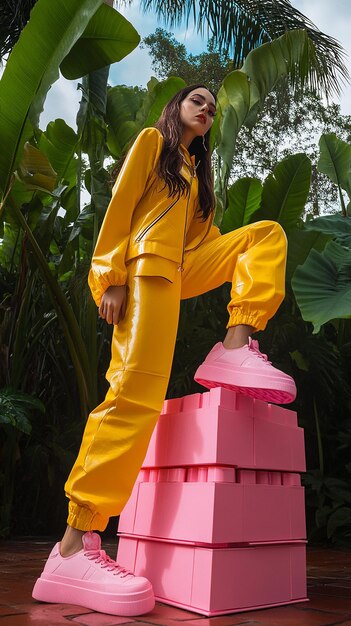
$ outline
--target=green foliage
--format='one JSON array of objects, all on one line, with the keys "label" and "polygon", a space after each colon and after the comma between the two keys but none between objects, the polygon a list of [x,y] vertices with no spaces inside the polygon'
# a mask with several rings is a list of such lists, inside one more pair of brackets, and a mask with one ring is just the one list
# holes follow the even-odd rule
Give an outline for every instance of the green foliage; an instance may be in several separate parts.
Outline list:
[{"label": "green foliage", "polygon": [[75,155],[78,139],[77,134],[68,126],[64,120],[60,119],[56,119],[48,124],[45,132],[40,133],[37,141],[38,147],[42,153],[46,155],[50,163],[57,174],[58,178],[67,184],[67,189],[74,187],[76,182],[77,159]]},{"label": "green foliage", "polygon": [[48,89],[59,76],[59,66],[77,39],[81,36],[89,21],[103,0],[73,0],[68,4],[60,0],[53,4],[45,0],[39,0],[32,11],[30,20],[24,29],[20,38],[9,58],[0,82],[0,133],[2,149],[0,155],[0,189],[4,195],[7,192],[12,174],[18,163],[24,143],[32,136],[32,125],[36,127]]},{"label": "green foliage", "polygon": [[346,247],[351,247],[351,218],[340,214],[336,213],[332,215],[325,215],[312,220],[307,221],[304,228],[308,231],[313,231],[320,232],[333,237],[337,242]]},{"label": "green foliage", "polygon": [[309,160],[303,153],[287,157],[279,162],[262,186],[259,180],[247,178],[239,179],[228,191],[228,207],[224,213],[221,225],[222,232],[228,232],[230,225],[238,227],[264,219],[273,220],[279,222],[287,233],[296,228],[303,213],[310,185],[311,165]]},{"label": "green foliage", "polygon": [[92,17],[81,35],[62,62],[60,68],[63,75],[69,79],[77,79],[89,73],[121,60],[131,52],[139,44],[140,38],[133,26],[119,13],[103,2]]},{"label": "green foliage", "polygon": [[338,138],[334,133],[329,135],[322,135],[320,142],[320,158],[318,162],[318,167],[319,171],[327,175],[331,181],[338,186],[340,200],[343,214],[346,215],[346,211],[342,191],[343,188],[347,193],[351,201],[351,146],[347,143]]},{"label": "green foliage", "polygon": [[30,413],[35,412],[45,413],[45,409],[43,403],[31,395],[21,392],[16,389],[9,387],[0,388],[0,504],[0,536],[6,535],[10,526],[12,505],[14,496],[15,474],[15,460],[20,451],[18,446],[20,437],[23,434],[28,436],[31,432],[32,428],[29,418]]},{"label": "green foliage", "polygon": [[228,190],[228,205],[223,217],[221,224],[221,231],[223,234],[249,224],[252,216],[260,208],[262,195],[262,183],[257,179],[247,177],[237,180]]},{"label": "green foliage", "polygon": [[49,161],[44,154],[41,153],[40,150],[28,143],[26,143],[23,152],[23,157],[16,172],[17,178],[30,190],[40,190],[46,192],[53,192],[56,186],[57,174],[53,169]]},{"label": "green foliage", "polygon": [[229,153],[223,151],[221,144],[226,138],[227,116],[232,121],[233,147],[235,147],[236,138],[241,126],[245,123],[251,126],[258,110],[258,104],[262,106],[266,98],[281,79],[288,76],[295,80],[296,68],[301,68],[301,81],[306,76],[305,72],[307,52],[312,46],[305,31],[298,30],[291,32],[287,32],[274,42],[265,44],[254,50],[248,55],[241,69],[233,72],[226,77],[218,93],[218,100],[221,118],[220,125],[220,133],[218,152],[223,158],[227,169],[230,173],[233,159],[233,148]]},{"label": "green foliage", "polygon": [[335,184],[348,191],[348,192],[351,197],[351,147],[348,143],[341,140],[334,134],[327,135],[323,135],[320,139],[320,158],[318,164],[319,171],[320,171],[327,175]]},{"label": "green foliage", "polygon": [[306,260],[311,250],[322,251],[328,241],[332,238],[333,234],[324,234],[317,230],[311,230],[307,229],[308,223],[304,222],[298,228],[294,228],[289,231],[288,238],[288,249],[286,275],[287,283],[289,286],[291,284],[291,280],[298,265],[302,265]]},{"label": "green foliage", "polygon": [[350,250],[331,240],[322,252],[311,250],[307,259],[304,264],[296,269],[292,282],[293,289],[304,320],[313,322],[315,334],[319,331],[323,324],[336,318],[351,318],[351,257]]},{"label": "green foliage", "polygon": [[313,533],[311,537],[312,540],[331,540],[333,544],[341,546],[349,547],[351,536],[351,498],[349,486],[349,480],[342,480],[330,477],[325,477],[317,470],[307,472],[303,479],[303,483],[308,491],[310,496],[307,502],[307,513],[314,516],[315,510],[315,521],[316,525]]},{"label": "green foliage", "polygon": [[263,218],[263,214],[266,219],[271,219],[280,223],[286,232],[289,232],[292,228],[296,227],[303,213],[310,186],[311,170],[311,164],[308,158],[303,154],[297,154],[283,159],[275,168],[272,174],[268,176],[263,187],[261,206],[252,219],[256,221]]},{"label": "green foliage", "polygon": [[237,136],[250,111],[259,101],[259,94],[256,86],[245,73],[238,70],[231,73],[225,78],[217,96],[218,113],[216,123],[214,139],[218,144],[217,153],[224,161],[224,179],[228,178],[231,167],[234,154]]},{"label": "green foliage", "polygon": [[335,133],[345,141],[349,141],[351,137],[351,116],[341,115],[340,106],[332,103],[326,105],[314,94],[307,92],[293,95],[291,91],[285,91],[280,87],[277,91],[270,94],[267,99],[265,108],[259,113],[256,124],[250,132],[246,127],[241,129],[238,139],[231,172],[231,179],[246,176],[258,177],[262,181],[274,167],[278,161],[292,153],[304,152],[312,161],[312,175],[310,191],[306,206],[306,211],[314,216],[335,211],[339,204],[339,192],[337,187],[322,173],[316,168],[320,155],[318,140],[322,134]]},{"label": "green foliage", "polygon": [[136,116],[142,105],[144,97],[144,91],[136,87],[130,88],[119,85],[108,89],[107,93],[106,114],[106,122],[108,126],[107,137],[107,146],[111,155],[116,159],[121,157],[130,141],[137,133],[138,125],[136,121]]},{"label": "green foliage", "polygon": [[351,218],[347,217],[341,189],[345,189],[350,194],[351,173],[351,152],[349,146],[334,135],[323,135],[320,142],[321,154],[318,164],[319,169],[325,173],[338,188],[341,202],[342,215],[327,216],[308,222],[307,228],[321,232],[332,237],[336,241],[330,241],[322,252],[312,250],[302,266],[298,266],[293,277],[292,284],[296,298],[304,319],[313,323],[315,333],[320,330],[321,325],[336,318],[350,318],[351,292],[351,249],[350,245],[351,223]]},{"label": "green foliage", "polygon": [[39,399],[11,388],[7,387],[0,389],[0,428],[9,427],[13,428],[20,432],[28,435],[31,431],[31,423],[28,418],[28,414],[34,410],[44,412],[45,408],[43,404]]},{"label": "green foliage", "polygon": [[154,78],[150,80],[147,86],[148,90],[145,95],[142,106],[137,115],[137,121],[141,124],[139,128],[153,126],[161,114],[164,107],[171,98],[181,89],[186,86],[182,78],[174,77],[170,77],[164,81],[160,82]]},{"label": "green foliage", "polygon": [[107,145],[113,156],[119,158],[126,152],[131,141],[142,128],[152,126],[160,116],[165,105],[185,84],[181,78],[171,77],[163,81],[159,82],[156,78],[152,78],[147,85],[147,90],[142,91],[138,89],[119,86],[109,89],[107,99],[106,121],[108,125]]},{"label": "green foliage", "polygon": [[226,191],[232,167],[238,134],[243,124],[250,128],[256,121],[258,112],[270,92],[282,78],[295,77],[297,68],[301,66],[301,72],[300,77],[303,85],[308,55],[312,45],[305,31],[287,32],[276,41],[264,45],[253,51],[248,55],[242,68],[227,75],[218,93],[217,99],[219,112],[214,131],[214,137],[217,144],[217,152],[222,162],[219,167],[220,172],[216,185],[216,192],[224,209],[226,208]]}]

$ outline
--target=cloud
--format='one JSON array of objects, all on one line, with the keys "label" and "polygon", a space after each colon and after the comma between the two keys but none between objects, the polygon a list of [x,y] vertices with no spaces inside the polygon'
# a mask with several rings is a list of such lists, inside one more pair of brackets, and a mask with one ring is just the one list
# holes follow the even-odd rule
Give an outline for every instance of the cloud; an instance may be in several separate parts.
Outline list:
[{"label": "cloud", "polygon": [[136,86],[145,87],[147,83],[154,74],[151,65],[151,58],[145,48],[138,47],[123,60],[112,65],[110,70],[109,81],[111,85],[124,84],[131,86]]},{"label": "cloud", "polygon": [[48,123],[53,120],[59,118],[63,118],[69,126],[76,129],[76,116],[78,111],[81,92],[77,89],[78,81],[71,81],[67,80],[61,76],[59,80],[55,82],[49,91],[45,102],[44,109],[40,118],[40,127],[45,130]]}]

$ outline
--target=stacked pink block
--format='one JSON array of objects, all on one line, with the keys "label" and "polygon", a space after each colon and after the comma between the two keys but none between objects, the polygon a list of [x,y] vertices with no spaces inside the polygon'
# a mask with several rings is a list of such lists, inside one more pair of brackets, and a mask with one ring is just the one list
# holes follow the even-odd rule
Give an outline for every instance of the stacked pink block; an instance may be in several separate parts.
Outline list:
[{"label": "stacked pink block", "polygon": [[152,437],[145,460],[132,494],[120,518],[119,527],[120,538],[117,559],[137,574],[147,576],[153,584],[156,597],[160,601],[210,616],[306,601],[306,540],[304,492],[299,475],[305,470],[304,437],[294,412],[240,395],[222,388],[215,388],[208,392],[166,401],[161,415]]}]

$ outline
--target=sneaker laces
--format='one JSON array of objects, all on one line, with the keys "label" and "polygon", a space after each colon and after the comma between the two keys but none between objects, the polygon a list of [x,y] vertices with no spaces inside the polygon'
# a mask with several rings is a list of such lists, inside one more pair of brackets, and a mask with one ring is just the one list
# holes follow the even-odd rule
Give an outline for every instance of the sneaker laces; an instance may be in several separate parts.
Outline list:
[{"label": "sneaker laces", "polygon": [[106,554],[105,550],[89,550],[84,552],[84,556],[86,556],[89,560],[93,560],[103,568],[109,571],[113,572],[113,575],[118,575],[122,578],[126,578],[128,576],[135,576],[132,572],[125,568],[117,564],[118,563]]},{"label": "sneaker laces", "polygon": [[268,361],[268,356],[259,351],[259,344],[257,340],[253,340],[250,336],[248,346],[249,351],[253,352],[256,356],[262,360],[263,360],[269,364],[272,362]]}]

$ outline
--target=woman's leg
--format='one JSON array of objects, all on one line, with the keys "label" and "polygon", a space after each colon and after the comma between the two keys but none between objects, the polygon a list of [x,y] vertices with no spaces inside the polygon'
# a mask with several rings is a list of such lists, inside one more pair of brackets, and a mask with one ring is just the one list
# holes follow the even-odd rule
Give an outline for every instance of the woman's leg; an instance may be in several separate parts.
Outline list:
[{"label": "woman's leg", "polygon": [[78,457],[65,486],[67,495],[70,499],[68,525],[63,541],[55,545],[33,590],[33,598],[47,602],[72,603],[103,612],[126,616],[139,615],[150,611],[154,606],[154,595],[150,582],[142,576],[135,576],[111,560],[101,548],[100,536],[92,530],[102,530],[106,527],[109,517],[120,513],[128,499],[147,450],[148,443],[161,410],[168,384],[178,323],[180,292],[180,275],[173,284],[161,277],[136,276],[137,263],[132,262],[128,279],[129,290],[126,316],[114,330],[111,362],[108,374],[110,388],[105,399],[89,416]]},{"label": "woman's leg", "polygon": [[228,304],[229,319],[227,328],[243,325],[251,326],[255,331],[264,329],[268,321],[274,314],[283,300],[285,293],[286,239],[284,231],[277,222],[261,221],[226,234],[187,252],[185,256],[181,295],[182,299],[189,298],[206,292],[219,286],[225,282],[232,282],[231,298]]},{"label": "woman's leg", "polygon": [[227,349],[235,349],[239,348],[243,346],[249,342],[249,338],[254,331],[256,330],[252,327],[244,324],[240,324],[235,326],[229,327],[226,336],[223,341],[223,346]]},{"label": "woman's leg", "polygon": [[179,316],[180,282],[178,276],[174,284],[160,277],[134,276],[131,263],[127,309],[125,317],[114,330],[111,362],[107,377],[110,383],[110,388],[104,401],[89,416],[78,457],[65,486],[66,493],[70,500],[68,525],[81,531],[94,530],[104,530],[110,517],[120,513],[129,497],[146,452],[151,435],[160,413],[166,392],[171,368]]},{"label": "woman's leg", "polygon": [[280,403],[291,402],[297,393],[293,379],[274,368],[259,351],[257,342],[252,342],[249,336],[253,332],[264,329],[268,321],[275,313],[284,297],[285,289],[286,237],[284,232],[277,222],[263,221],[242,228],[222,236],[186,253],[182,278],[181,298],[189,298],[210,290],[228,281],[232,283],[228,313],[229,311],[228,332],[223,344],[217,344],[196,372],[195,379],[206,387],[221,386],[227,387],[267,401]]}]

